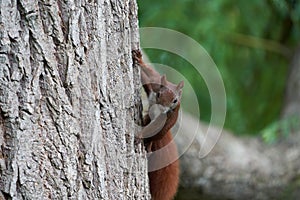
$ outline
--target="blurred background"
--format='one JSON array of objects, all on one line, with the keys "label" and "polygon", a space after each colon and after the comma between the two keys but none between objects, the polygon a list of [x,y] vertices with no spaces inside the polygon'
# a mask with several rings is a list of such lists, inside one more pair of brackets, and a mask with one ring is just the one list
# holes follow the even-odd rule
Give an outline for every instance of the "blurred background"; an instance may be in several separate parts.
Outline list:
[{"label": "blurred background", "polygon": [[[222,76],[225,86],[227,98],[227,114],[224,128],[231,130],[234,134],[243,135],[258,135],[263,137],[266,142],[274,142],[283,134],[287,134],[290,128],[294,128],[298,123],[297,119],[291,118],[283,120],[281,116],[285,101],[285,96],[290,65],[295,50],[300,44],[300,2],[293,0],[255,0],[249,1],[227,0],[216,1],[196,0],[138,0],[140,27],[162,27],[172,29],[183,33],[194,39],[205,48],[216,64]],[[190,81],[197,96],[201,113],[201,120],[209,122],[211,115],[211,106],[210,97],[206,86],[201,76],[196,76],[192,66],[183,59],[170,53],[151,49],[145,51],[153,63],[160,63],[174,67]],[[187,108],[191,113],[194,108]]]},{"label": "blurred background", "polygon": [[[140,27],[162,27],[172,29],[185,34],[200,43],[212,58],[221,74],[223,79],[226,91],[227,109],[225,125],[221,138],[206,158],[200,158],[198,153],[203,141],[196,137],[190,148],[180,157],[181,163],[181,175],[180,188],[176,200],[189,199],[300,199],[300,193],[300,116],[300,2],[296,0],[253,0],[249,1],[233,0],[138,0],[139,16]],[[179,71],[191,84],[196,94],[200,112],[200,121],[187,117],[190,121],[182,122],[188,126],[183,131],[186,136],[190,131],[189,126],[200,124],[201,131],[206,132],[211,116],[211,102],[207,87],[202,78],[187,61],[180,57],[171,53],[154,49],[144,49],[152,63],[158,63],[170,66]],[[188,103],[184,113],[193,113],[196,109],[192,107],[194,103]],[[184,137],[176,141],[179,151]],[[208,135],[212,141],[216,134],[213,132]],[[160,73],[167,73],[167,77],[172,81],[172,75],[164,71]],[[184,95],[190,94],[185,86]]]}]

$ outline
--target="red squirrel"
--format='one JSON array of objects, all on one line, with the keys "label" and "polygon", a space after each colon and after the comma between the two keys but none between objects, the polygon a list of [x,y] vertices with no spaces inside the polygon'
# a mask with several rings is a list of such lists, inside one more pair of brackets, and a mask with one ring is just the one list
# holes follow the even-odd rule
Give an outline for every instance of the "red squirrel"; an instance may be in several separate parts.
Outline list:
[{"label": "red squirrel", "polygon": [[[149,110],[147,115],[145,116],[144,121],[145,128],[143,129],[141,134],[144,139],[145,147],[148,152],[156,152],[156,157],[151,158],[152,153],[148,158],[148,166],[159,166],[162,161],[166,161],[167,165],[157,170],[148,172],[150,187],[150,192],[153,200],[169,200],[173,199],[177,191],[179,180],[179,165],[177,149],[171,133],[171,129],[177,121],[182,91],[184,85],[183,81],[176,85],[168,81],[165,76],[162,76],[152,68],[143,62],[141,52],[136,49],[133,53],[134,61],[141,67],[141,73],[142,83],[147,95],[149,102]],[[157,105],[158,111],[154,109],[152,114],[150,107],[156,105]],[[165,151],[158,151],[163,147]]]}]

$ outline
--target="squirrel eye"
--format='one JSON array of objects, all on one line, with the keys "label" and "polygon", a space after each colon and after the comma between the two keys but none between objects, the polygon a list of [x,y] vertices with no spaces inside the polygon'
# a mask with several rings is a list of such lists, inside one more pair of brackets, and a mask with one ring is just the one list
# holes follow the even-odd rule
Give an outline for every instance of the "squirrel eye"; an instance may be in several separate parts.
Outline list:
[{"label": "squirrel eye", "polygon": [[178,100],[176,99],[174,99],[173,102],[173,104],[176,104]]}]

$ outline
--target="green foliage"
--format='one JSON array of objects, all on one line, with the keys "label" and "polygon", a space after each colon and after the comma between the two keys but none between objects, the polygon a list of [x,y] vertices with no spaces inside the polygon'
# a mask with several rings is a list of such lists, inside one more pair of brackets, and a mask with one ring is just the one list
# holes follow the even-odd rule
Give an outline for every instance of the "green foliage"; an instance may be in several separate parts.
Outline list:
[{"label": "green foliage", "polygon": [[300,126],[300,117],[298,116],[291,116],[274,122],[262,130],[262,137],[265,142],[271,144],[276,142],[280,138],[288,136],[291,132],[299,130]]},{"label": "green foliage", "polygon": [[[282,103],[288,67],[290,49],[295,47],[299,43],[300,33],[300,4],[292,0],[255,0],[249,1],[227,0],[218,1],[196,0],[142,0],[138,1],[139,9],[140,27],[152,26],[169,28],[182,32],[198,41],[209,53],[217,65],[222,75],[226,89],[227,97],[227,114],[225,126],[237,133],[257,133],[278,119]],[[184,60],[175,55],[165,52],[154,50],[146,51],[152,62],[162,63],[173,66],[188,78],[196,92],[200,106],[202,120],[209,121],[211,113],[209,93],[201,77],[196,77],[192,67]]]}]

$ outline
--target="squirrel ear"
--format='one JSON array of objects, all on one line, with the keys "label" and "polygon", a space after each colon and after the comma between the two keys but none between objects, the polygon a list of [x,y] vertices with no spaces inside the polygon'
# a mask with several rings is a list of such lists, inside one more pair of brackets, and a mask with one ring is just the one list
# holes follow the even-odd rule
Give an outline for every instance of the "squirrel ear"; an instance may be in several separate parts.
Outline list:
[{"label": "squirrel ear", "polygon": [[184,81],[181,81],[176,87],[177,90],[181,90],[184,86]]},{"label": "squirrel ear", "polygon": [[161,78],[161,85],[163,86],[167,86],[167,80],[165,75],[164,74]]}]

